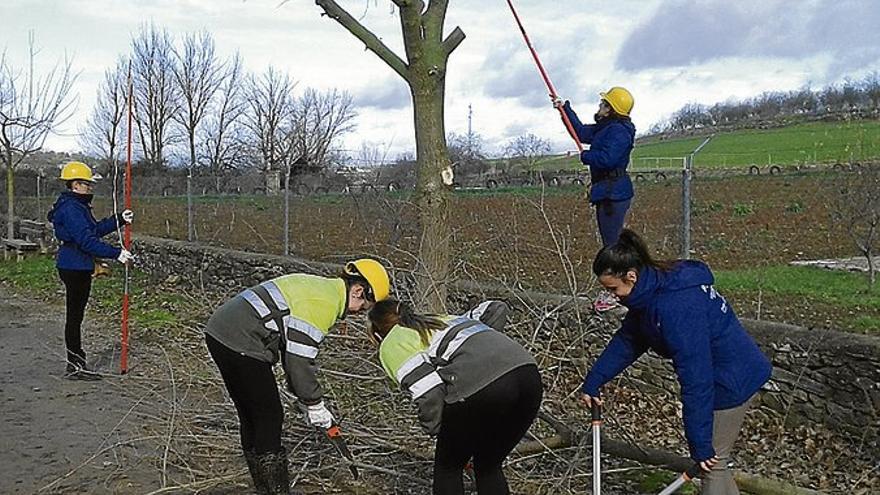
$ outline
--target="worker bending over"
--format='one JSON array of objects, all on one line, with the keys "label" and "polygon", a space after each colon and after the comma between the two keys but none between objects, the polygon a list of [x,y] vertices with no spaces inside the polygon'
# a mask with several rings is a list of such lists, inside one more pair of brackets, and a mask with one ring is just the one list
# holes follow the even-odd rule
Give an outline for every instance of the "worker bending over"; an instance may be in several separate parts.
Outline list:
[{"label": "worker bending over", "polygon": [[520,345],[499,331],[506,323],[508,307],[501,301],[487,301],[463,316],[418,314],[406,303],[393,300],[376,303],[368,314],[368,335],[379,347],[379,358],[385,371],[417,404],[419,422],[426,432],[437,438],[434,460],[433,494],[464,494],[462,471],[472,458],[478,493],[482,495],[508,494],[509,490],[502,469],[502,462],[524,435],[536,416],[544,391],[534,358]]},{"label": "worker bending over", "polygon": [[334,419],[324,402],[322,389],[316,377],[316,358],[320,346],[332,326],[349,314],[367,311],[377,302],[388,298],[391,280],[383,266],[373,259],[361,259],[348,263],[338,277],[328,278],[306,274],[288,274],[247,289],[222,305],[211,317],[205,330],[207,347],[219,370],[239,417],[241,443],[251,476],[258,494],[289,494],[288,454],[281,444],[283,410],[272,366],[280,360],[285,371],[287,387],[305,406],[309,422],[314,426],[326,429],[333,425]]}]

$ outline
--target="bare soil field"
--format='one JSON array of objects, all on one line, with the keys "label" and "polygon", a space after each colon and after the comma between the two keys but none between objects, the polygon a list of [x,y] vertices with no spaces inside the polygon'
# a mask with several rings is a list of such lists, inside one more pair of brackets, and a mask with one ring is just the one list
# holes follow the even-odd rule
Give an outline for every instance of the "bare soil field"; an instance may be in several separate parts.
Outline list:
[{"label": "bare soil field", "polygon": [[[589,207],[583,188],[533,188],[508,191],[459,191],[453,197],[451,216],[453,228],[453,277],[563,294],[588,293],[596,289],[589,264],[600,245],[596,233],[594,210]],[[781,265],[797,260],[852,256],[857,254],[852,240],[831,223],[827,199],[835,174],[815,173],[806,175],[746,176],[694,180],[692,203],[692,256],[707,261],[716,271]],[[380,256],[396,267],[412,267],[418,250],[418,230],[416,208],[405,193],[296,197],[291,200],[290,231],[291,253],[309,260],[337,261],[361,254]],[[198,242],[241,250],[279,254],[283,252],[283,203],[279,197],[200,197],[195,208],[195,224]],[[664,257],[680,256],[681,203],[679,182],[670,180],[663,182],[640,182],[629,222]],[[850,317],[849,311],[862,311],[870,317],[880,317],[880,310],[866,307],[846,310],[807,302],[800,298],[730,293],[732,301],[744,316],[763,317],[806,326],[835,326]],[[186,207],[184,198],[137,198],[137,233],[179,239],[186,239]]]}]

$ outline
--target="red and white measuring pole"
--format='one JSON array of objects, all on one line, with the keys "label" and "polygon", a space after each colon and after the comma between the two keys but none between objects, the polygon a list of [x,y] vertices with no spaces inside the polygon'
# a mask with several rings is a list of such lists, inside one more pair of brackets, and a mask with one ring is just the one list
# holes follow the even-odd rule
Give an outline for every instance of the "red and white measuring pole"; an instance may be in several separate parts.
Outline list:
[{"label": "red and white measuring pole", "polygon": [[[550,95],[555,100],[559,97],[541,62],[536,51],[533,46],[515,9],[511,0],[506,0],[521,32],[526,44],[530,51],[540,73],[546,85]],[[557,106],[557,108],[568,131],[575,142],[579,152],[583,152],[583,146],[580,141],[574,128],[563,108]]]},{"label": "red and white measuring pole", "polygon": [[[124,195],[124,208],[130,210],[132,206],[131,200],[132,182],[132,109],[133,89],[131,65],[129,61],[128,76],[128,100],[127,105],[128,109],[127,124],[127,156],[125,172]],[[122,325],[120,367],[120,374],[126,374],[128,367],[129,308],[130,276],[130,262],[124,264],[124,286],[122,302]],[[131,251],[131,224],[125,224],[124,229],[123,246],[126,250]]]}]

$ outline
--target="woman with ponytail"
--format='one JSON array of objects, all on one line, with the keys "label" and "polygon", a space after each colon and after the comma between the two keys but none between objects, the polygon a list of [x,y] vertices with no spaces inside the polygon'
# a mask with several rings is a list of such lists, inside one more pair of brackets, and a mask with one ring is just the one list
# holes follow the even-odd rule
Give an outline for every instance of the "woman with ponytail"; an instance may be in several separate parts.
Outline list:
[{"label": "woman with ponytail", "polygon": [[621,326],[587,374],[583,383],[581,400],[588,408],[594,400],[601,404],[598,393],[601,387],[620,373],[649,349],[670,360],[681,387],[684,427],[691,457],[705,470],[702,494],[727,495],[740,493],[726,464],[751,398],[770,377],[772,366],[740,323],[729,304],[713,287],[714,277],[706,264],[698,261],[657,261],[652,258],[643,240],[629,229],[624,229],[617,243],[600,249],[593,263],[593,270],[602,286],[617,297],[628,310]]},{"label": "woman with ponytail", "polygon": [[379,301],[370,311],[367,331],[371,340],[379,346],[379,358],[386,373],[416,402],[420,423],[427,433],[437,437],[434,461],[433,494],[464,494],[462,471],[472,458],[477,489],[480,495],[509,494],[509,489],[502,470],[502,462],[524,435],[536,417],[543,391],[541,380],[534,358],[519,344],[500,332],[505,325],[509,308],[501,301],[486,301],[462,316],[419,315],[408,304],[394,300]]}]

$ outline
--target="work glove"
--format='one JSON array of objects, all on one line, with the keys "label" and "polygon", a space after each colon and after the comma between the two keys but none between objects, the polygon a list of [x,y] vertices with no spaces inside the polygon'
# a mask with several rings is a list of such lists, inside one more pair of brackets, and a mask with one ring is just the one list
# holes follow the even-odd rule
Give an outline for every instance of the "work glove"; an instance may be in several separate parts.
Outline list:
[{"label": "work glove", "polygon": [[134,214],[132,210],[126,209],[125,210],[121,212],[120,217],[122,221],[126,224],[130,224],[132,223]]},{"label": "work glove", "polygon": [[699,462],[701,469],[704,473],[708,473],[712,471],[713,467],[719,462],[719,460],[716,455],[706,460]]},{"label": "work glove", "polygon": [[333,425],[334,419],[332,414],[326,407],[323,401],[322,401],[317,404],[307,406],[307,414],[309,422],[311,425],[325,429],[329,428]]},{"label": "work glove", "polygon": [[134,262],[135,256],[129,251],[123,248],[116,260],[123,264],[126,264],[130,262]]}]

